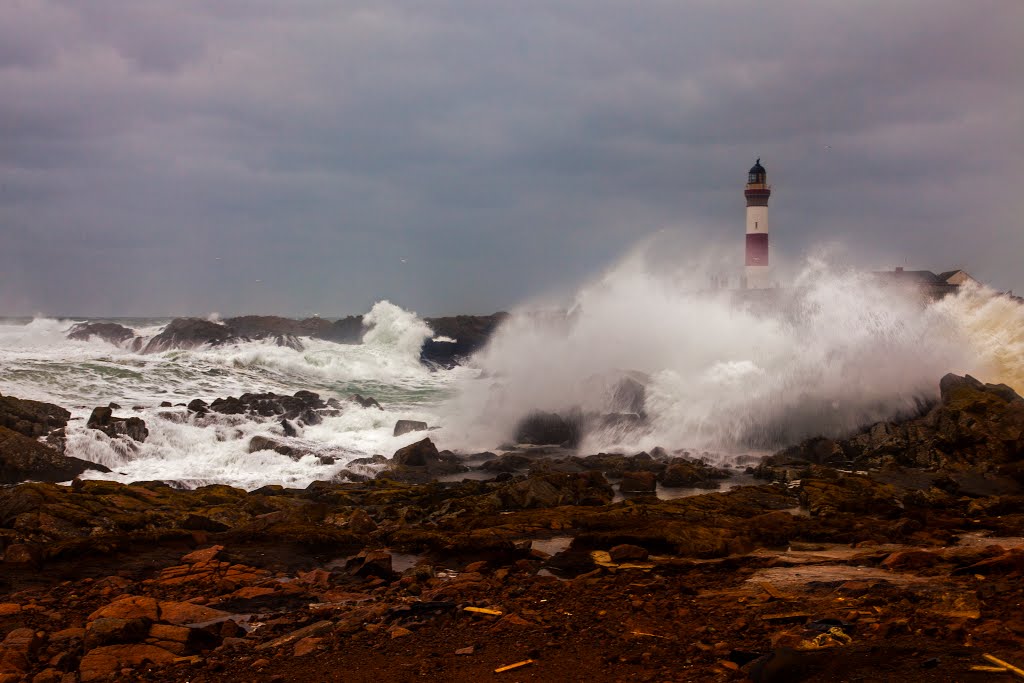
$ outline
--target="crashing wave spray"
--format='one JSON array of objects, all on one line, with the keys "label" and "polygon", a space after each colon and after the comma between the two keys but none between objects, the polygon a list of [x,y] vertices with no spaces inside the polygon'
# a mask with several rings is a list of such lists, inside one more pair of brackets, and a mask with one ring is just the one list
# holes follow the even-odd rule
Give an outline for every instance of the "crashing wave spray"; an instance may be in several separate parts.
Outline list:
[{"label": "crashing wave spray", "polygon": [[[1021,349],[1024,344],[1024,306],[984,289],[970,287],[937,303],[926,304],[911,293],[883,286],[875,275],[847,270],[839,272],[820,261],[808,262],[791,289],[745,292],[706,289],[710,277],[697,267],[659,270],[641,247],[595,283],[581,290],[567,314],[538,315],[522,311],[515,313],[474,361],[482,369],[481,378],[467,382],[448,408],[451,439],[478,444],[489,437],[492,444],[510,438],[522,416],[536,410],[560,412],[577,409],[591,416],[583,450],[692,447],[725,450],[774,448],[814,434],[839,435],[866,424],[916,412],[937,396],[938,379],[947,372],[970,372],[989,382],[1005,381],[1019,389],[1024,383]],[[612,397],[624,373],[646,379],[643,427],[627,428],[599,416],[619,410]]]}]

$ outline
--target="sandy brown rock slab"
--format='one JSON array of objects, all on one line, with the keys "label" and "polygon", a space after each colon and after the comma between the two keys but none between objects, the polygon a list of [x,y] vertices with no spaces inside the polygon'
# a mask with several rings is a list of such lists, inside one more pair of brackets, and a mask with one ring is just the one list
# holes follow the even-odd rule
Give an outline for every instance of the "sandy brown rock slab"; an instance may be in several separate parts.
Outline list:
[{"label": "sandy brown rock slab", "polygon": [[104,680],[120,672],[123,667],[130,666],[134,667],[145,663],[162,664],[173,662],[176,658],[175,654],[163,648],[148,644],[126,644],[101,647],[89,651],[83,658],[79,667],[80,680],[84,683],[95,681]]}]

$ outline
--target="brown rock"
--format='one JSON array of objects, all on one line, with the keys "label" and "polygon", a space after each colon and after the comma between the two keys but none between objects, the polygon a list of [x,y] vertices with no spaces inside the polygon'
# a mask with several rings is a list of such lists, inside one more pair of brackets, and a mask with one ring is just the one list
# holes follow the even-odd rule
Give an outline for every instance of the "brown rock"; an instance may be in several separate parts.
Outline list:
[{"label": "brown rock", "polygon": [[307,637],[296,642],[292,656],[299,657],[307,655],[322,649],[322,643],[324,639],[319,637]]},{"label": "brown rock", "polygon": [[195,564],[208,562],[216,557],[225,547],[221,545],[216,545],[211,547],[194,551],[182,557],[181,562],[188,564]]},{"label": "brown rock", "polygon": [[934,566],[943,560],[940,556],[931,552],[920,550],[905,551],[895,552],[891,554],[882,562],[882,566],[891,570],[914,570],[926,568]]},{"label": "brown rock", "polygon": [[21,606],[16,603],[0,603],[0,617],[4,617],[13,615],[17,614],[21,612]]},{"label": "brown rock", "polygon": [[619,485],[620,492],[625,493],[632,493],[651,492],[655,491],[657,482],[657,476],[654,472],[640,471],[638,472],[624,472]]},{"label": "brown rock", "polygon": [[224,611],[185,602],[169,602],[159,602],[160,620],[165,622],[178,625],[208,622],[229,617],[230,613]]},{"label": "brown rock", "polygon": [[31,679],[33,683],[60,683],[62,679],[63,675],[60,671],[52,668],[47,668],[37,674]]},{"label": "brown rock", "polygon": [[90,621],[87,625],[85,635],[85,646],[87,650],[105,645],[140,641],[144,639],[149,629],[150,620],[145,618],[137,618],[129,619],[110,617],[101,617]]},{"label": "brown rock", "polygon": [[176,655],[162,648],[147,644],[129,644],[127,645],[114,645],[96,648],[88,652],[81,661],[79,668],[80,680],[84,683],[91,681],[102,680],[108,677],[121,672],[122,668],[138,666],[145,663],[164,664],[176,660]]},{"label": "brown rock", "polygon": [[647,559],[649,554],[647,550],[639,546],[627,544],[620,544],[610,549],[609,553],[610,557],[613,562],[622,562],[632,560],[638,560],[642,561]]},{"label": "brown rock", "polygon": [[88,616],[88,622],[101,618],[112,618],[127,619],[144,618],[156,622],[159,618],[159,606],[157,601],[153,598],[142,596],[129,596],[122,596],[113,602],[97,610]]},{"label": "brown rock", "polygon": [[365,510],[361,508],[357,508],[352,514],[348,522],[349,529],[355,533],[360,534],[368,534],[377,530],[378,526]]}]

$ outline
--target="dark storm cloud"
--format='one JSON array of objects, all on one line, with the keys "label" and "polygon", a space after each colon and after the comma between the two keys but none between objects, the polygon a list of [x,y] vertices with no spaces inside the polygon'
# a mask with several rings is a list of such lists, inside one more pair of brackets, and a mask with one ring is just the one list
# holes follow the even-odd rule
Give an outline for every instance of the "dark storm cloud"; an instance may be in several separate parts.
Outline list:
[{"label": "dark storm cloud", "polygon": [[1024,8],[1019,2],[766,3],[565,1],[504,3],[455,0],[421,3],[236,0],[217,2],[11,0],[0,12],[0,313],[137,314],[228,312],[351,313],[385,297],[425,313],[489,311],[588,276],[636,241],[661,228],[696,246],[742,238],[742,182],[753,157],[762,155],[776,189],[771,206],[774,244],[792,261],[821,242],[843,241],[863,266],[965,267],[998,287],[1024,289],[1018,254],[1024,253],[1019,182],[1024,112],[1019,34]]}]

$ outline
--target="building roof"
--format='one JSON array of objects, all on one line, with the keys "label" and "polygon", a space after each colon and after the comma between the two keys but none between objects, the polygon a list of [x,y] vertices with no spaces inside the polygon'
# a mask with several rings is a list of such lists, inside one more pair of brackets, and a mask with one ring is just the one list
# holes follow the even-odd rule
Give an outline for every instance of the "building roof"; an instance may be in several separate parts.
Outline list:
[{"label": "building roof", "polygon": [[753,174],[766,174],[764,167],[760,163],[760,157],[756,161],[754,166],[750,169],[748,173]]},{"label": "building roof", "polygon": [[905,270],[900,267],[892,271],[877,271],[873,274],[885,280],[893,282],[903,282],[924,285],[938,285],[945,284],[945,279],[933,272],[924,270],[912,271]]}]

